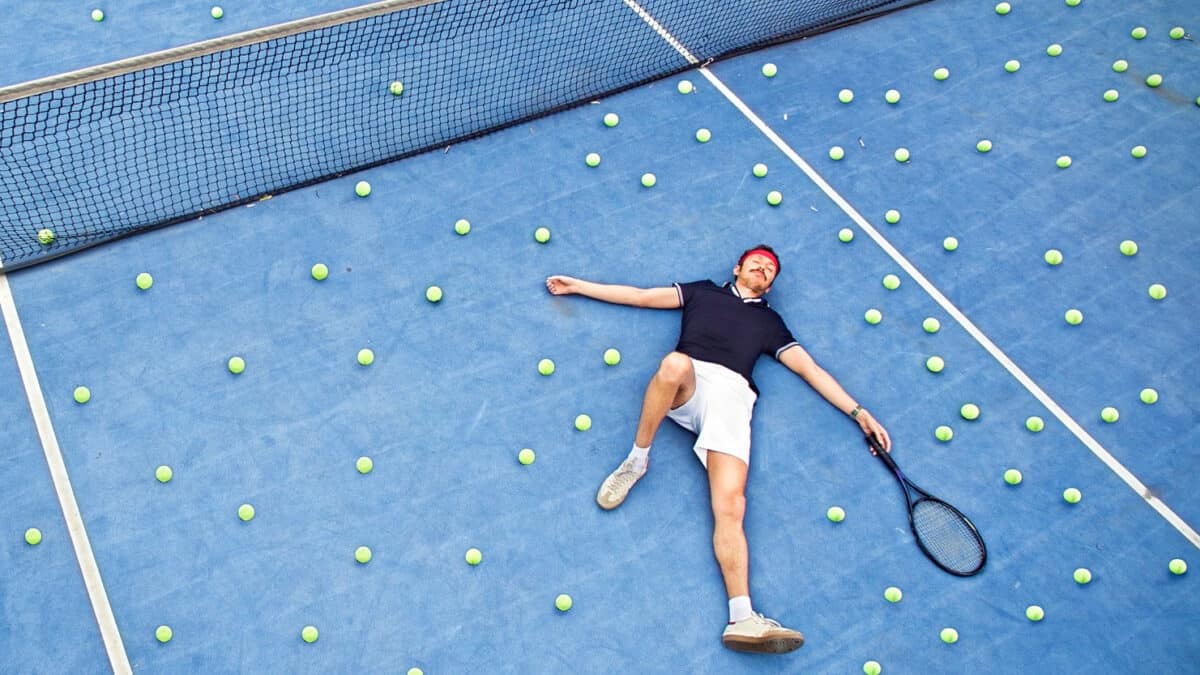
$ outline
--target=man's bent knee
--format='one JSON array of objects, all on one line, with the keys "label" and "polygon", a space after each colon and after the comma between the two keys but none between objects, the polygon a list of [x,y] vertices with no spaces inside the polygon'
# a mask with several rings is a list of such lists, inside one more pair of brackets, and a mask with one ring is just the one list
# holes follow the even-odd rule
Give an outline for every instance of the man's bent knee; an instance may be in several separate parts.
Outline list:
[{"label": "man's bent knee", "polygon": [[676,385],[682,385],[686,382],[693,371],[693,367],[690,357],[680,352],[672,352],[661,360],[657,375],[666,381]]}]

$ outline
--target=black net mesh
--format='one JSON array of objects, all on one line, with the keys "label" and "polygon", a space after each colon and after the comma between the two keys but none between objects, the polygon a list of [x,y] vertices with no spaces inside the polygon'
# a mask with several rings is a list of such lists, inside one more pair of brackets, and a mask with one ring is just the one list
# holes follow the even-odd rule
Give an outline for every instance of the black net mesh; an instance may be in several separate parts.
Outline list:
[{"label": "black net mesh", "polygon": [[960,574],[969,574],[978,570],[984,562],[985,550],[978,535],[960,513],[941,501],[922,499],[913,506],[913,531],[925,550],[943,567]]},{"label": "black net mesh", "polygon": [[[633,9],[633,0],[447,0],[185,59],[0,103],[0,266],[10,271],[125,235],[180,221],[461,140],[688,69],[691,65]],[[700,61],[812,33],[927,0],[779,0],[647,0],[640,5]],[[401,95],[388,92],[392,80],[405,84]],[[38,238],[44,228],[55,236]]]}]

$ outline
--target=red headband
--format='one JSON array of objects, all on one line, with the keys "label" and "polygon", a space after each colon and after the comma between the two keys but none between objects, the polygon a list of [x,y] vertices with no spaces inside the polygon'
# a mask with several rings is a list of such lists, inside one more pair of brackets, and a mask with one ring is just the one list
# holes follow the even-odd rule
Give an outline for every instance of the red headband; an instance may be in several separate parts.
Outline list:
[{"label": "red headband", "polygon": [[745,259],[755,254],[759,254],[771,259],[775,266],[777,273],[779,269],[779,263],[777,257],[769,251],[760,248],[751,250],[744,254],[739,263],[739,267],[745,260]]}]

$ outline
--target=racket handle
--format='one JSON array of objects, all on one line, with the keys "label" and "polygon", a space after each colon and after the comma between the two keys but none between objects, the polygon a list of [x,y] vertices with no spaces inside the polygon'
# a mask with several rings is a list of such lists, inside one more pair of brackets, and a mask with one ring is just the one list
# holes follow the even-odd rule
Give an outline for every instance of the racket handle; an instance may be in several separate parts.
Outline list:
[{"label": "racket handle", "polygon": [[890,456],[872,434],[866,434],[864,438],[869,447],[873,450],[875,455],[887,466],[894,471],[898,471],[897,466]]}]

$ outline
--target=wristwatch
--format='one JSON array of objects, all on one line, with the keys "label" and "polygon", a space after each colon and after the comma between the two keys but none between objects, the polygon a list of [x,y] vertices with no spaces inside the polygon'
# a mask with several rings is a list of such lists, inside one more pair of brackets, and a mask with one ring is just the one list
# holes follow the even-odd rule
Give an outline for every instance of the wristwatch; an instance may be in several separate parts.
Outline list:
[{"label": "wristwatch", "polygon": [[857,420],[860,413],[866,409],[861,405],[857,405],[849,414],[850,418]]}]

